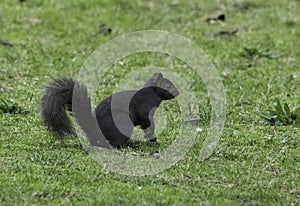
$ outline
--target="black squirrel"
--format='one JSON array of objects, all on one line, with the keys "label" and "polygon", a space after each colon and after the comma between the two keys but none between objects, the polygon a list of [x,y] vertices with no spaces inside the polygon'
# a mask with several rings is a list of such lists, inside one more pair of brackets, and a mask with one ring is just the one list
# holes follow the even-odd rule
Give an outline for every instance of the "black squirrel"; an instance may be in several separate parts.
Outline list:
[{"label": "black squirrel", "polygon": [[[92,136],[90,131],[86,131],[91,129],[83,129],[83,125],[91,126],[90,119],[95,118],[99,128],[107,141],[114,147],[118,147],[127,142],[130,137],[134,127],[139,125],[144,132],[145,138],[156,144],[156,137],[154,133],[154,112],[163,100],[169,100],[174,98],[179,95],[179,91],[170,80],[164,78],[161,73],[155,73],[140,90],[124,91],[116,93],[105,99],[95,108],[94,112],[91,111],[91,103],[85,86],[76,81],[71,78],[60,78],[56,79],[45,88],[45,91],[41,99],[41,115],[45,126],[51,131],[61,136],[66,135],[76,135],[75,130],[67,114],[67,110],[72,111],[72,101],[77,105],[81,105],[81,109],[72,114],[75,118],[80,126],[88,136]],[[101,146],[101,143],[94,138],[88,137],[90,145],[95,146]],[[73,100],[73,91],[81,94],[75,95],[78,99]],[[80,115],[89,120],[83,120],[79,121]]]}]

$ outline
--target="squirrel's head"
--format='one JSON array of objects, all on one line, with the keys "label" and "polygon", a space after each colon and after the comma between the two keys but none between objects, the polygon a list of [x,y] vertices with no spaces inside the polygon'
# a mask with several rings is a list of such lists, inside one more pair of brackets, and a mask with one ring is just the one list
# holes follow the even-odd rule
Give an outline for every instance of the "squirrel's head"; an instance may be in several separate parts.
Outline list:
[{"label": "squirrel's head", "polygon": [[144,86],[145,87],[154,87],[156,91],[156,93],[160,96],[162,100],[167,100],[172,99],[179,95],[179,91],[178,90],[172,82],[166,78],[165,79],[161,73],[155,73],[147,82]]}]

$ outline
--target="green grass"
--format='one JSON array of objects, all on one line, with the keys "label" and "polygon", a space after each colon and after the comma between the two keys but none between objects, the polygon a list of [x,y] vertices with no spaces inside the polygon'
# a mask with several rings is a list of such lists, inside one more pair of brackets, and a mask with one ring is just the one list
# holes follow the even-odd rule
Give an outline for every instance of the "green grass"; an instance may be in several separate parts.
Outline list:
[{"label": "green grass", "polygon": [[[300,5],[299,1],[272,0],[268,1],[233,0],[223,1],[165,1],[123,1],[95,0],[87,1],[79,0],[55,1],[29,0],[23,3],[9,0],[1,0],[0,5],[0,39],[12,43],[13,47],[0,46],[0,100],[8,105],[5,111],[18,111],[0,114],[0,205],[200,205],[299,205],[300,193],[300,129],[296,125],[288,126],[267,126],[258,114],[272,107],[276,99],[288,103],[292,109],[300,106]],[[66,75],[75,76],[84,62],[95,49],[114,37],[130,32],[145,29],[167,30],[184,36],[196,43],[207,53],[216,66],[226,90],[227,104],[227,119],[223,135],[212,156],[204,162],[197,160],[202,145],[200,138],[182,160],[169,169],[151,176],[139,177],[124,176],[114,172],[104,172],[102,166],[93,160],[81,147],[79,140],[71,137],[59,139],[48,133],[42,125],[39,113],[39,102],[43,86],[53,78]],[[114,66],[100,83],[97,97],[99,101],[112,93],[118,81],[134,68],[150,65],[166,65],[162,56],[140,54],[124,59],[126,64]],[[207,111],[207,97],[203,84],[191,82],[191,90],[198,92],[201,99],[200,111]],[[235,36],[208,37],[200,35],[205,32],[235,29],[239,29]],[[225,23],[207,24],[205,18],[217,15],[223,12],[227,15]],[[193,78],[193,72],[179,69],[184,65],[176,60],[171,60],[178,65],[175,69],[181,75]],[[165,130],[158,138],[164,147],[168,142],[165,137],[172,136],[172,131]],[[150,145],[123,149],[128,152],[152,149]],[[106,29],[111,28],[113,33],[107,34],[99,33],[100,24],[105,24]],[[207,119],[200,126],[207,129]],[[157,150],[160,146],[156,146],[152,150]]]}]

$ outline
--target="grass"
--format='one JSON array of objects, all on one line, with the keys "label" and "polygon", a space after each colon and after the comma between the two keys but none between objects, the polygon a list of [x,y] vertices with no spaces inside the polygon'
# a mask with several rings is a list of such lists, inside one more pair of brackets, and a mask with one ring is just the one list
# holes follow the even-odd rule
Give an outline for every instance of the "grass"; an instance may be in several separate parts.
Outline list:
[{"label": "grass", "polygon": [[[141,1],[86,1],[80,0],[54,1],[29,0],[23,3],[17,1],[3,0],[0,4],[0,39],[12,43],[14,47],[0,46],[0,99],[7,104],[0,115],[0,205],[200,205],[299,205],[300,193],[300,151],[300,130],[296,125],[286,126],[267,126],[258,114],[272,107],[276,99],[287,103],[293,109],[300,106],[300,44],[299,1],[257,1],[238,0],[218,1]],[[138,177],[124,176],[117,173],[102,171],[103,167],[92,159],[81,147],[78,139],[69,137],[64,139],[58,139],[49,134],[42,125],[39,113],[39,102],[43,86],[54,77],[68,75],[75,76],[84,62],[95,49],[112,38],[125,33],[146,29],[154,29],[171,31],[184,36],[196,43],[207,53],[216,66],[226,90],[227,104],[227,119],[223,135],[212,156],[204,162],[199,162],[198,157],[202,141],[198,140],[184,158],[169,169],[151,176]],[[165,65],[163,56],[141,54],[124,59],[125,64],[114,66],[100,83],[97,98],[102,99],[111,94],[119,80],[134,68],[150,65]],[[195,83],[197,79],[191,82],[191,90],[204,95],[200,103],[200,111],[207,111],[207,96],[202,83]],[[203,37],[202,32],[210,32],[224,30],[231,30],[238,28],[236,36]],[[205,18],[225,12],[226,18],[225,23],[206,24]],[[193,72],[180,70],[181,64],[173,60],[177,66],[176,71],[182,76],[193,79]],[[165,130],[158,139],[164,147],[168,142],[165,137],[172,136],[172,131]],[[152,149],[147,144],[140,147],[123,149],[128,152]],[[208,120],[204,120],[200,126],[207,129]]]}]

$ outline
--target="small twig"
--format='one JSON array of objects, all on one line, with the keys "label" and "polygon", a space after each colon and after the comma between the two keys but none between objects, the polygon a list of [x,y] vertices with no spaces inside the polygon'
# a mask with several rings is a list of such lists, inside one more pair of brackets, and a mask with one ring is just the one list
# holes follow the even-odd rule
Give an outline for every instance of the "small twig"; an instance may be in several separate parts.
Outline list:
[{"label": "small twig", "polygon": [[10,43],[3,40],[0,40],[0,44],[4,46],[11,47],[15,46],[14,45]]},{"label": "small twig", "polygon": [[113,30],[109,27],[105,27],[107,26],[105,24],[101,24],[99,25],[99,29],[98,33],[101,34],[106,35],[111,33],[112,31]]},{"label": "small twig", "polygon": [[211,23],[215,22],[219,20],[224,22],[225,20],[225,14],[220,14],[219,16],[213,17],[209,17],[205,19],[205,22]]},{"label": "small twig", "polygon": [[236,30],[223,31],[213,32],[202,32],[202,35],[205,36],[210,36],[214,37],[227,35],[230,36],[235,35],[238,31],[238,29],[234,29]]},{"label": "small twig", "polygon": [[188,123],[194,126],[198,126],[200,121],[200,119],[196,118],[198,119],[185,120],[184,123],[187,124]]}]

